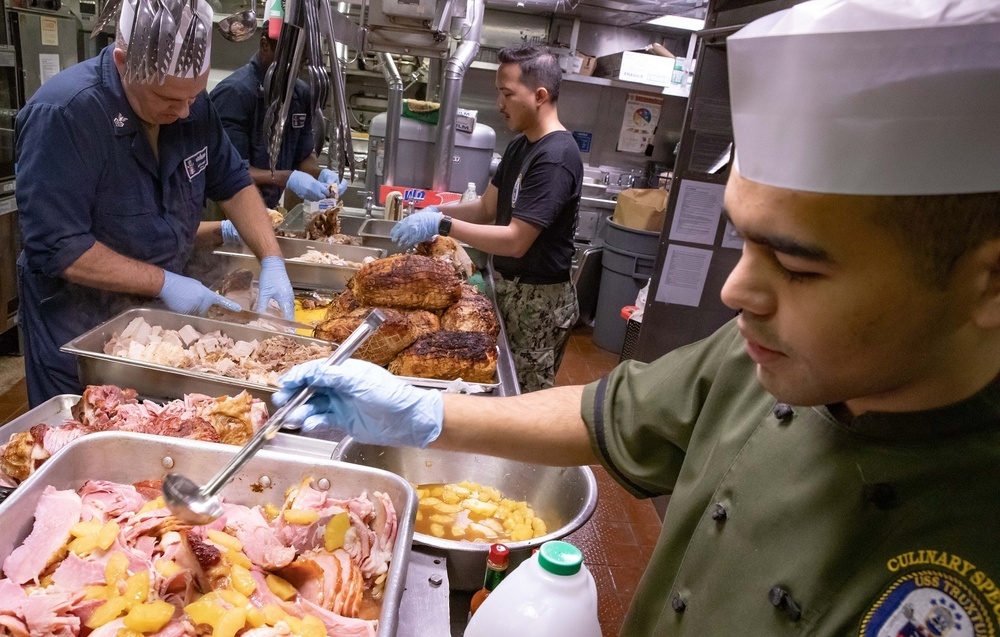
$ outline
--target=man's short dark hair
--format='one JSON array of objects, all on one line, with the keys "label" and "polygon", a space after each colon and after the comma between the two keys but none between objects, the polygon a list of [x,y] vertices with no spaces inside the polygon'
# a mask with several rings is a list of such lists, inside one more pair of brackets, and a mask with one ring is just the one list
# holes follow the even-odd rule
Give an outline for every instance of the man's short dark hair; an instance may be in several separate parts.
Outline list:
[{"label": "man's short dark hair", "polygon": [[920,274],[930,285],[942,289],[946,287],[955,265],[964,254],[989,240],[1000,238],[1000,192],[949,195],[880,197],[885,202],[875,208],[874,219],[877,224],[899,235],[904,245],[914,255]]},{"label": "man's short dark hair", "polygon": [[533,90],[540,88],[546,88],[552,103],[557,103],[562,75],[557,59],[545,47],[534,45],[523,45],[516,47],[509,47],[501,49],[498,53],[498,59],[501,64],[518,64],[521,71],[520,83]]}]

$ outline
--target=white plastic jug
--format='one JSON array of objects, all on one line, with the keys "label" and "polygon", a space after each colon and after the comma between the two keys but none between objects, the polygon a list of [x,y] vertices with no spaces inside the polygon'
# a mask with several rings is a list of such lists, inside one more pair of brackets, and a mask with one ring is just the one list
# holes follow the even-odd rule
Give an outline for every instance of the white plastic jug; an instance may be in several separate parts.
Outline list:
[{"label": "white plastic jug", "polygon": [[575,637],[602,637],[597,614],[597,594],[595,582],[582,560],[582,553],[574,546],[565,542],[553,541],[543,544],[541,549],[507,575],[472,617],[463,637],[550,637],[556,635],[571,635]]}]

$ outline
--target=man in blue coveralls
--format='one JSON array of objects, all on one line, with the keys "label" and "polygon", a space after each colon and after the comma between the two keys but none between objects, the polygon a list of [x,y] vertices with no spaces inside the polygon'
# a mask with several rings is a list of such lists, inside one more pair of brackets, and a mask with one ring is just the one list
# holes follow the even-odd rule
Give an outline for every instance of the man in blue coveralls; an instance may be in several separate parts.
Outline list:
[{"label": "man in blue coveralls", "polygon": [[[209,70],[212,11],[202,0],[193,9],[185,2],[176,26],[171,54],[160,56],[156,72],[145,82],[128,73],[129,35],[138,0],[124,0],[115,42],[94,58],[72,67],[46,82],[19,113],[15,123],[18,170],[17,200],[24,248],[18,262],[20,299],[19,321],[22,328],[29,400],[32,407],[55,395],[81,391],[74,356],[59,352],[59,347],[126,308],[157,296],[170,310],[200,315],[214,304],[240,308],[193,279],[181,275],[196,241],[218,239],[220,223],[200,225],[205,198],[216,200],[261,262],[258,312],[273,298],[290,319],[294,310],[293,293],[263,201],[251,181],[247,168],[230,142],[205,91]],[[200,64],[178,69],[183,50],[205,50]],[[209,28],[190,30],[196,42],[184,42],[188,27],[196,18]],[[167,37],[161,25],[159,44]]]},{"label": "man in blue coveralls", "polygon": [[321,167],[314,152],[313,122],[307,84],[297,80],[281,147],[274,172],[270,171],[269,142],[264,129],[264,119],[267,109],[263,85],[265,73],[273,61],[277,42],[268,37],[268,22],[264,22],[260,38],[259,50],[246,64],[224,79],[212,90],[210,97],[221,118],[224,127],[238,153],[250,163],[250,174],[268,207],[275,208],[285,187],[302,199],[314,201],[328,197],[331,185],[336,185],[340,196],[347,189],[347,180],[340,181],[336,173]]}]

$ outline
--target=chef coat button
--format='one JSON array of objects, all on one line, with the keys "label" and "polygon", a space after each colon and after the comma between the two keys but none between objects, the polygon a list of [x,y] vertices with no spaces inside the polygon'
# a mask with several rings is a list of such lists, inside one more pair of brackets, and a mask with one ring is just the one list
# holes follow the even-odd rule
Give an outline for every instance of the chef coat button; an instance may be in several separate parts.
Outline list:
[{"label": "chef coat button", "polygon": [[674,611],[680,613],[685,611],[686,607],[686,603],[682,596],[678,593],[673,596],[671,601],[671,605]]},{"label": "chef coat button", "polygon": [[768,592],[768,598],[771,604],[778,609],[784,611],[792,621],[798,621],[801,616],[801,608],[786,589],[775,584]]},{"label": "chef coat button", "polygon": [[778,403],[773,410],[773,414],[779,421],[785,422],[791,419],[794,415],[794,410],[788,404],[782,403]]},{"label": "chef coat button", "polygon": [[878,510],[887,510],[895,508],[898,504],[897,497],[895,491],[891,485],[886,483],[865,484],[865,496]]},{"label": "chef coat button", "polygon": [[723,522],[727,521],[728,517],[728,512],[725,506],[720,503],[716,503],[713,507],[710,516],[714,521],[719,522]]}]

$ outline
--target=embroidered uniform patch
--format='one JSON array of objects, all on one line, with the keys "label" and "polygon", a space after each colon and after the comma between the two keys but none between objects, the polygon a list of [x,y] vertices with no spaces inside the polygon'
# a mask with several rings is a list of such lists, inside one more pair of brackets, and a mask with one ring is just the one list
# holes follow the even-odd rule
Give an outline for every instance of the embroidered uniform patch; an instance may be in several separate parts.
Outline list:
[{"label": "embroidered uniform patch", "polygon": [[514,185],[511,196],[511,207],[515,208],[521,185],[522,175],[523,174],[519,174],[517,179]]},{"label": "embroidered uniform patch", "polygon": [[208,164],[208,150],[206,145],[204,148],[184,159],[184,163],[185,171],[189,181],[205,170]]},{"label": "embroidered uniform patch", "polygon": [[298,129],[304,127],[306,119],[306,113],[294,113],[291,117],[292,128]]},{"label": "embroidered uniform patch", "polygon": [[859,637],[996,637],[1000,615],[1000,589],[994,581],[971,563],[958,556],[941,551],[919,550],[898,555],[887,562],[887,570],[891,573],[900,573],[863,617]]}]

